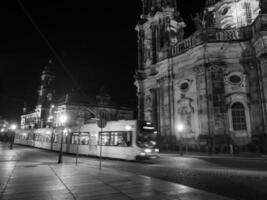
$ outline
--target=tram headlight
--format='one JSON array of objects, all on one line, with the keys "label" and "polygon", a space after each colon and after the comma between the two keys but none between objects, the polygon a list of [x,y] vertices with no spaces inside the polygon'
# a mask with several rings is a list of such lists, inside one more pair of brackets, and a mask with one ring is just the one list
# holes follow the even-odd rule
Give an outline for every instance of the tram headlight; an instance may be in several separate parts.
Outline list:
[{"label": "tram headlight", "polygon": [[159,153],[159,149],[155,149],[155,152],[158,153]]},{"label": "tram headlight", "polygon": [[133,128],[129,125],[126,125],[125,128],[126,131],[131,131],[132,129]]},{"label": "tram headlight", "polygon": [[153,151],[150,149],[145,149],[144,152],[147,153],[151,153]]}]

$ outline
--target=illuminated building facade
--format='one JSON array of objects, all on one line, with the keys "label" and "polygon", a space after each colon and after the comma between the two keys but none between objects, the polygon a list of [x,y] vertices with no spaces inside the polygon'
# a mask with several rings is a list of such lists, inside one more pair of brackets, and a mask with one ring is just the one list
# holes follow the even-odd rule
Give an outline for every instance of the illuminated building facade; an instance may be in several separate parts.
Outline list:
[{"label": "illuminated building facade", "polygon": [[95,97],[90,100],[87,96],[72,92],[59,99],[56,100],[54,96],[55,94],[54,87],[53,83],[55,79],[55,76],[52,71],[51,61],[48,66],[46,66],[42,73],[41,78],[41,83],[40,88],[38,91],[38,100],[37,105],[34,111],[27,113],[26,107],[23,110],[23,114],[21,117],[21,129],[27,130],[28,129],[32,129],[55,128],[60,126],[61,124],[59,119],[63,114],[68,116],[68,121],[66,125],[77,129],[81,124],[85,124],[91,122],[95,122],[96,119],[100,117],[100,116],[108,121],[123,120],[132,120],[134,117],[134,113],[133,109],[126,107],[122,107],[115,105],[110,102],[111,97],[108,95],[104,89],[101,89],[100,93]]},{"label": "illuminated building facade", "polygon": [[78,128],[83,124],[94,123],[100,117],[108,121],[125,120],[132,120],[134,117],[134,113],[132,109],[125,107],[121,107],[110,104],[110,96],[104,91],[95,97],[97,98],[87,99],[89,98],[84,96],[73,92],[66,95],[63,98],[59,99],[53,111],[53,127],[58,127],[62,124],[59,121],[60,116],[67,115],[68,119],[67,126],[73,129]]},{"label": "illuminated building facade", "polygon": [[52,63],[50,60],[49,63],[44,69],[42,72],[41,78],[41,82],[40,87],[38,91],[38,100],[37,105],[34,111],[29,113],[25,113],[27,112],[26,108],[22,108],[24,113],[21,117],[21,128],[25,129],[28,128],[42,128],[46,127],[50,125],[50,121],[46,119],[52,114],[53,103],[54,99],[54,94],[55,92],[53,88],[53,84],[55,79],[55,76],[52,70]]},{"label": "illuminated building facade", "polygon": [[144,120],[150,120],[157,124],[160,135],[159,144],[162,149],[173,149],[183,145],[192,150],[206,150],[222,152],[232,152],[234,146],[241,150],[248,151],[266,151],[267,115],[267,56],[266,52],[267,38],[267,0],[207,0],[205,9],[192,18],[197,30],[187,38],[184,38],[184,28],[186,24],[179,14],[176,0],[143,0],[143,9],[140,21],[136,27],[138,34],[139,67],[136,73],[136,85],[138,89],[139,119]]}]

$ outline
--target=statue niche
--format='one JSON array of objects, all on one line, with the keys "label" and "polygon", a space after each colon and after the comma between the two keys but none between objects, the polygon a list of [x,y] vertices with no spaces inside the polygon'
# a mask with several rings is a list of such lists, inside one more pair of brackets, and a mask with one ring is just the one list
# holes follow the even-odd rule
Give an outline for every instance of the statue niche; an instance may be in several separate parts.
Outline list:
[{"label": "statue niche", "polygon": [[192,105],[193,100],[189,98],[182,98],[177,102],[178,106],[177,113],[178,111],[178,118],[179,122],[181,122],[185,127],[185,133],[192,133],[193,131],[193,123],[194,113],[194,109]]}]

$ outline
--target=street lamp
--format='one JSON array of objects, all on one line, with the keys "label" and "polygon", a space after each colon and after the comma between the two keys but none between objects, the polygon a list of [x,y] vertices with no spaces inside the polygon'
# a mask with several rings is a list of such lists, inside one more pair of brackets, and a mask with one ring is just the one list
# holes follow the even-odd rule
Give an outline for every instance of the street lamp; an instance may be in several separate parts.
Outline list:
[{"label": "street lamp", "polygon": [[183,153],[183,143],[182,145],[183,141],[183,133],[185,129],[185,128],[184,124],[180,123],[177,125],[177,130],[180,135],[180,141],[179,145],[180,143],[179,148],[180,154],[182,157]]},{"label": "street lamp", "polygon": [[61,139],[60,148],[58,160],[58,164],[61,164],[62,163],[63,151],[63,146],[64,130],[64,126],[68,119],[67,115],[63,114],[59,117],[59,121],[62,129],[61,130]]},{"label": "street lamp", "polygon": [[10,133],[10,149],[13,149],[14,138],[15,134],[15,130],[17,129],[17,125],[16,124],[12,124],[9,128],[11,130]]}]

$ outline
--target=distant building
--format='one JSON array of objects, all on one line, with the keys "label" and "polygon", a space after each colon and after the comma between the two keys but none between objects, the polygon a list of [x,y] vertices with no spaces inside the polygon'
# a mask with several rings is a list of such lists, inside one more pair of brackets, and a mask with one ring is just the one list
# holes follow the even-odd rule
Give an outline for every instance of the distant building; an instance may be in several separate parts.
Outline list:
[{"label": "distant building", "polygon": [[2,141],[6,139],[5,136],[7,136],[7,135],[9,128],[10,125],[8,121],[4,119],[0,116],[0,141]]},{"label": "distant building", "polygon": [[132,108],[122,107],[112,104],[110,100],[111,98],[103,88],[100,92],[96,97],[90,98],[82,94],[76,92],[72,92],[63,96],[63,97],[57,100],[56,101],[54,97],[55,93],[54,89],[53,84],[55,77],[51,69],[51,61],[48,66],[47,65],[42,73],[40,90],[38,92],[38,102],[36,107],[34,111],[27,113],[26,108],[23,109],[24,113],[21,117],[21,129],[32,129],[53,127],[57,127],[61,125],[59,122],[59,118],[62,114],[66,114],[68,117],[68,121],[66,125],[69,127],[77,127],[82,124],[91,122],[97,120],[100,116],[108,121],[115,120],[132,120],[134,117],[134,112]]},{"label": "distant building", "polygon": [[245,151],[249,150],[254,152],[267,150],[267,65],[266,47],[267,43],[267,0],[207,0],[205,9],[194,17],[192,17],[197,30],[185,40],[184,35],[185,23],[177,9],[176,0],[142,0],[143,8],[141,18],[136,28],[138,32],[139,56],[139,66],[136,76],[136,84],[138,88],[139,120],[150,120],[157,124],[160,133],[159,142],[162,149],[176,149],[184,145],[189,149],[198,151],[208,149],[212,151],[230,152],[233,146]]},{"label": "distant building", "polygon": [[27,113],[27,109],[23,108],[24,113],[21,117],[21,128],[25,129],[32,128],[43,128],[49,125],[49,122],[47,121],[48,117],[52,114],[52,107],[54,98],[54,94],[55,92],[53,88],[53,84],[55,79],[55,75],[53,74],[52,67],[52,63],[50,60],[49,63],[42,72],[41,78],[41,82],[40,87],[38,91],[38,101],[35,110],[31,112]]},{"label": "distant building", "polygon": [[[69,117],[67,125],[70,127],[80,126],[82,124],[86,124],[91,122],[95,122],[100,116],[108,121],[125,120],[132,120],[134,117],[134,113],[132,109],[125,107],[121,107],[113,105],[109,102],[110,96],[106,93],[99,94],[105,96],[99,96],[99,95],[95,98],[89,99],[83,95],[73,92],[66,95],[58,101],[54,110],[53,121],[55,127],[60,126],[59,118],[62,114],[66,114]],[[106,99],[104,98],[109,97]]]}]

